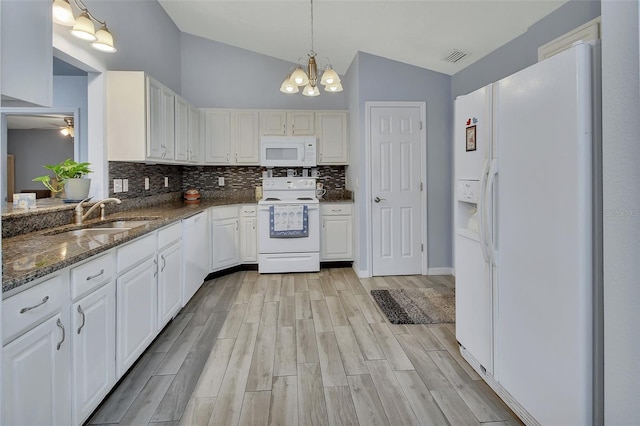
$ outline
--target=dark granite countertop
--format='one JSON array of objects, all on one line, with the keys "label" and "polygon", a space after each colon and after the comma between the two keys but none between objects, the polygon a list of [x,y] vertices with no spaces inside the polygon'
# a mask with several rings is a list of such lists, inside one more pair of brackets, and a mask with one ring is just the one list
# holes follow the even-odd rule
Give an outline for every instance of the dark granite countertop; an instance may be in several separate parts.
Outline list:
[{"label": "dark granite countertop", "polygon": [[[242,197],[233,199],[223,198],[204,200],[199,204],[186,204],[181,201],[170,202],[148,207],[132,209],[107,216],[105,221],[111,221],[120,218],[152,218],[149,224],[116,234],[109,234],[74,236],[61,232],[77,229],[82,226],[73,224],[2,239],[2,288],[3,298],[9,297],[28,288],[30,282],[115,247],[168,225],[189,217],[214,206],[256,203],[255,199]],[[31,215],[38,214],[38,209],[26,210],[18,210],[4,209],[3,217],[18,215]],[[41,210],[72,210],[73,206],[54,204],[50,206],[43,206]],[[320,200],[322,202],[353,202],[349,199],[332,198]],[[101,222],[97,219],[85,221],[85,225]]]}]

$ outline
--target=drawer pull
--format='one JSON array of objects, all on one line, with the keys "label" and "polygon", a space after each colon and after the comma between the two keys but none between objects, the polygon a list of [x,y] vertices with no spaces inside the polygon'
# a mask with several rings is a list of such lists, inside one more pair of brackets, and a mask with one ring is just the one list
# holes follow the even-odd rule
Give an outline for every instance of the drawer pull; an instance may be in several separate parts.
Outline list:
[{"label": "drawer pull", "polygon": [[335,212],[342,212],[342,210],[340,209],[333,209],[330,211]]},{"label": "drawer pull", "polygon": [[162,269],[161,267],[161,272],[163,272],[166,266],[166,260],[163,254],[161,254],[161,258],[163,262]]},{"label": "drawer pull", "polygon": [[155,267],[154,278],[157,277],[158,273],[158,263],[156,259],[154,259],[154,263],[156,268]]},{"label": "drawer pull", "polygon": [[82,329],[85,325],[85,314],[80,305],[78,305],[77,310],[82,316],[82,323],[78,329],[76,334],[80,334]]},{"label": "drawer pull", "polygon": [[105,270],[103,269],[101,269],[100,272],[94,275],[90,276],[87,277],[86,280],[89,281],[100,276],[104,274]]},{"label": "drawer pull", "polygon": [[65,339],[65,329],[60,319],[58,319],[56,324],[57,324],[58,327],[61,328],[62,332],[62,338],[59,343],[58,341],[57,347],[57,350],[60,350],[61,346]]},{"label": "drawer pull", "polygon": [[45,304],[49,299],[49,296],[45,296],[42,300],[42,302],[36,305],[29,307],[22,308],[19,312],[22,314],[27,312],[40,306]]}]

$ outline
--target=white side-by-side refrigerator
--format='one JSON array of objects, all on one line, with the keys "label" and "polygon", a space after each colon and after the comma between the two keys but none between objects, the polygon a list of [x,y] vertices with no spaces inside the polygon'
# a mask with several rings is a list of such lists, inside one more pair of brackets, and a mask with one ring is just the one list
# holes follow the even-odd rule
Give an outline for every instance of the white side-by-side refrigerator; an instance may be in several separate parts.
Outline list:
[{"label": "white side-by-side refrigerator", "polygon": [[594,227],[599,215],[593,207],[598,188],[594,185],[596,132],[599,114],[594,109],[594,87],[593,46],[578,43],[569,49],[482,89],[456,99],[454,131],[455,183],[455,216],[456,334],[464,357],[527,424],[586,425],[593,422],[594,268]]}]

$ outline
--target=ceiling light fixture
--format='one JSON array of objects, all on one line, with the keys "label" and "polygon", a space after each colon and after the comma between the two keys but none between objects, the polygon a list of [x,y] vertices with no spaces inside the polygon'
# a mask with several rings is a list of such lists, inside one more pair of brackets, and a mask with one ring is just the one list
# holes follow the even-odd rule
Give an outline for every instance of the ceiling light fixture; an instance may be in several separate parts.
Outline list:
[{"label": "ceiling light fixture", "polygon": [[[113,37],[106,26],[106,22],[98,19],[92,14],[81,0],[73,0],[73,4],[79,9],[80,13],[78,17],[74,19],[73,9],[69,0],[53,0],[52,4],[53,12],[53,22],[62,25],[72,27],[71,32],[75,37],[91,42],[93,48],[103,52],[113,53],[117,51],[114,44]],[[94,22],[100,25],[99,30],[95,30]]]},{"label": "ceiling light fixture", "polygon": [[67,126],[60,129],[60,133],[64,135],[65,136],[69,136],[70,138],[74,138],[75,134],[73,120],[72,118],[65,118],[64,121],[66,122]]},{"label": "ceiling light fixture", "polygon": [[[311,27],[311,49],[308,53],[307,70],[305,71],[300,63],[302,58],[299,59],[299,64],[290,69],[281,86],[280,91],[287,94],[299,93],[299,87],[303,87],[302,94],[306,96],[318,96],[320,92],[317,86],[318,80],[318,66],[316,60],[316,53],[313,48],[313,34],[314,30],[313,9],[313,0],[310,0],[311,4]],[[334,93],[339,92],[343,90],[340,79],[327,57],[327,64],[324,68],[320,84],[324,85],[325,92]]]}]

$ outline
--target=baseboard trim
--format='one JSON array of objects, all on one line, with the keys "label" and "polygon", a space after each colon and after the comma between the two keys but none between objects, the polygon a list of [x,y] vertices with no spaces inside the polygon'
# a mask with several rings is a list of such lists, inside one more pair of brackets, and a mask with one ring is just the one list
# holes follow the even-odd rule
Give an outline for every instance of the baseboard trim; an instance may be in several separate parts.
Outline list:
[{"label": "baseboard trim", "polygon": [[439,268],[428,268],[427,271],[427,275],[453,275],[454,271],[454,269],[452,268],[443,267]]},{"label": "baseboard trim", "polygon": [[368,278],[372,276],[370,271],[367,269],[363,270],[358,268],[355,262],[354,262],[352,267],[359,279],[360,278]]}]

